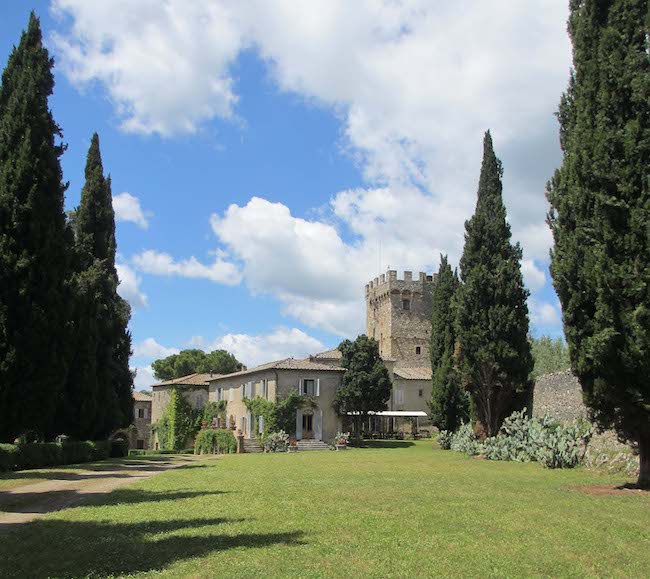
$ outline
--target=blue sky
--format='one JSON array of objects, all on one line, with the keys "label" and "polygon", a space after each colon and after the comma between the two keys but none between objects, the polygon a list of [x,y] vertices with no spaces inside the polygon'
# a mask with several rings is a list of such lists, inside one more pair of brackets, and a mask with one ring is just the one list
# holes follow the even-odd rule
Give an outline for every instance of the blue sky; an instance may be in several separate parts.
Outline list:
[{"label": "blue sky", "polygon": [[132,329],[138,388],[152,382],[148,367],[153,359],[190,346],[231,349],[247,365],[334,346],[364,330],[363,285],[387,268],[434,271],[442,251],[456,264],[462,250],[463,224],[473,211],[484,129],[490,128],[505,170],[504,195],[514,236],[524,247],[523,271],[532,294],[530,304],[533,333],[561,335],[560,312],[548,273],[550,235],[545,225],[544,184],[561,160],[553,114],[566,83],[570,63],[565,0],[532,0],[526,3],[465,1],[456,3],[358,1],[352,5],[336,1],[316,1],[298,5],[284,1],[239,3],[215,0],[154,2],[60,0],[1,3],[0,51],[3,67],[33,8],[40,16],[46,42],[55,60],[56,86],[51,106],[69,147],[62,160],[65,179],[70,181],[66,204],[70,209],[78,203],[86,152],[93,131],[99,132],[105,170],[111,174],[116,211],[121,292],[133,305]]}]

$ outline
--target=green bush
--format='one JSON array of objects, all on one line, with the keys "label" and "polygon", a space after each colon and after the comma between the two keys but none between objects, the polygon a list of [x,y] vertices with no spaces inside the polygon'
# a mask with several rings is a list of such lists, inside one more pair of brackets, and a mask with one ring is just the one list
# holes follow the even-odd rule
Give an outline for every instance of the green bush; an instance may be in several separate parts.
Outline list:
[{"label": "green bush", "polygon": [[88,441],[92,448],[91,461],[97,461],[104,460],[109,458],[111,450],[111,443],[108,441]]},{"label": "green bush", "polygon": [[63,464],[74,464],[93,461],[93,443],[89,441],[67,441],[60,444],[62,452]]},{"label": "green bush", "polygon": [[218,454],[235,453],[237,448],[236,440],[231,430],[221,429],[206,429],[200,431],[196,437],[194,450],[195,454]]},{"label": "green bush", "polygon": [[458,452],[462,452],[471,456],[480,454],[481,446],[474,432],[471,423],[463,423],[459,429],[451,436],[450,449]]},{"label": "green bush", "polygon": [[268,452],[286,452],[289,442],[289,435],[282,431],[272,433],[267,436],[264,441],[264,450]]},{"label": "green bush", "polygon": [[110,441],[110,458],[120,458],[128,456],[129,446],[128,440],[117,439]]},{"label": "green bush", "polygon": [[31,443],[18,445],[18,458],[16,466],[17,470],[39,468],[59,465],[63,464],[63,454],[62,445],[57,443]]},{"label": "green bush", "polygon": [[450,450],[451,446],[452,438],[454,433],[450,431],[446,430],[441,430],[437,436],[437,440],[440,448],[444,450]]},{"label": "green bush", "polygon": [[6,471],[10,471],[16,469],[18,458],[18,446],[11,444],[0,444],[0,472]]}]

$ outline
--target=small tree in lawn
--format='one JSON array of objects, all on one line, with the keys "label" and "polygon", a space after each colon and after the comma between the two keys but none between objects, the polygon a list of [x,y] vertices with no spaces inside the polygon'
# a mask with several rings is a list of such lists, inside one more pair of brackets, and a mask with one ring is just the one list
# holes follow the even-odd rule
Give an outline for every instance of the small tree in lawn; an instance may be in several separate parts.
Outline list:
[{"label": "small tree in lawn", "polygon": [[359,432],[361,421],[371,413],[386,410],[386,403],[390,399],[392,387],[390,377],[379,353],[379,346],[376,340],[361,334],[355,341],[345,340],[338,347],[342,354],[341,366],[347,370],[337,391],[333,405],[337,413],[342,416],[352,414],[357,432]]},{"label": "small tree in lawn", "polygon": [[460,346],[461,367],[465,388],[470,392],[474,414],[480,428],[489,436],[496,435],[505,417],[526,405],[531,388],[529,378],[533,365],[528,338],[529,323],[527,303],[528,292],[524,287],[520,264],[522,253],[519,244],[512,244],[510,227],[506,219],[506,211],[502,198],[502,165],[494,153],[491,135],[488,130],[484,139],[484,153],[478,191],[478,199],[474,216],[466,224],[465,244],[460,266],[462,283],[457,292],[457,336]]},{"label": "small tree in lawn", "polygon": [[461,384],[459,373],[456,367],[455,356],[456,334],[453,307],[453,298],[459,284],[457,273],[453,271],[447,260],[447,256],[441,256],[441,261],[433,296],[431,346],[432,382],[432,396],[430,404],[430,413],[432,424],[442,430],[454,431],[465,421],[469,420],[469,399]]},{"label": "small tree in lawn", "polygon": [[641,466],[638,486],[650,488],[650,111],[649,6],[647,0],[611,0],[607,2],[589,2],[574,0],[570,3],[569,31],[573,44],[574,71],[559,107],[560,138],[565,160],[548,185],[548,198],[551,204],[549,219],[555,242],[552,254],[551,274],[563,311],[563,323],[573,370],[580,382],[592,417],[601,428],[615,428],[621,438],[639,444]]}]

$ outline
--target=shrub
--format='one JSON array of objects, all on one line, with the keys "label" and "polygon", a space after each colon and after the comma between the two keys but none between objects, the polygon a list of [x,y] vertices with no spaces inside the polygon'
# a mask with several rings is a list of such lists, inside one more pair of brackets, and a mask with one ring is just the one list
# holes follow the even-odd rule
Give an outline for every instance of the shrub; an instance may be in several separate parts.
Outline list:
[{"label": "shrub", "polygon": [[264,450],[268,452],[286,452],[289,441],[289,435],[281,430],[281,431],[269,434],[264,441]]},{"label": "shrub", "polygon": [[453,435],[453,432],[446,430],[441,430],[438,435],[437,440],[440,448],[444,450],[448,450],[451,448],[451,444]]},{"label": "shrub", "polygon": [[55,443],[30,443],[18,445],[18,457],[16,469],[28,469],[54,466],[63,464],[63,456],[62,445]]},{"label": "shrub", "polygon": [[92,461],[98,461],[107,459],[110,455],[111,449],[111,445],[109,441],[95,441],[90,443],[92,451],[91,458]]},{"label": "shrub", "polygon": [[453,451],[462,452],[471,456],[479,454],[481,449],[481,446],[473,429],[471,423],[463,423],[459,429],[452,435],[450,447]]},{"label": "shrub", "polygon": [[11,444],[0,444],[0,472],[13,470],[17,467],[18,455],[18,446]]},{"label": "shrub", "polygon": [[137,449],[130,449],[128,452],[128,456],[159,456],[163,455],[184,454],[193,454],[195,453],[194,449],[185,449],[181,451],[177,451],[165,449],[161,450]]},{"label": "shrub", "polygon": [[549,468],[572,468],[583,460],[589,441],[593,433],[591,426],[587,423],[563,424],[546,416],[540,419],[527,417],[525,409],[514,413],[506,419],[497,435],[480,443],[468,423],[452,434],[442,430],[438,438],[441,449],[448,448],[471,455],[480,454],[490,460],[518,461],[522,462],[537,461]]},{"label": "shrub", "polygon": [[110,440],[110,458],[122,458],[128,456],[128,447],[129,445],[128,441],[122,439]]},{"label": "shrub", "polygon": [[237,448],[236,440],[231,430],[221,429],[206,429],[200,431],[196,437],[194,450],[195,454],[218,454],[235,453]]},{"label": "shrub", "polygon": [[63,464],[73,464],[85,462],[89,462],[93,460],[93,443],[89,441],[64,441],[66,442],[59,443],[62,451]]}]

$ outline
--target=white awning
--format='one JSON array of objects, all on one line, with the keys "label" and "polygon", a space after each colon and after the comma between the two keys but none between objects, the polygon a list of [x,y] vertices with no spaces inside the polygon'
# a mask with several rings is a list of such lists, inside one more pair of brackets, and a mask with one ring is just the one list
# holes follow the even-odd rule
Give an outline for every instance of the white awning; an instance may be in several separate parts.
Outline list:
[{"label": "white awning", "polygon": [[[398,417],[428,417],[427,413],[423,411],[388,411],[372,412],[372,411],[367,414],[373,416]],[[347,415],[359,415],[359,412],[348,412]]]}]

